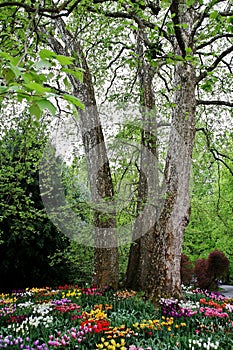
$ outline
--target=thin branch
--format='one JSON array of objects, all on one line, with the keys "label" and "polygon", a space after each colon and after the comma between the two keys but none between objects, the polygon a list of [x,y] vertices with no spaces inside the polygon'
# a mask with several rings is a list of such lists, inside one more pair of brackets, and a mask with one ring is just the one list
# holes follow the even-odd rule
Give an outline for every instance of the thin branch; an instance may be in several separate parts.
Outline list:
[{"label": "thin branch", "polygon": [[233,52],[233,45],[231,46],[220,54],[212,64],[212,65],[208,67],[205,71],[200,74],[198,78],[197,76],[197,82],[199,82],[207,76],[208,72],[210,72],[214,70],[222,60],[225,57],[232,52]]},{"label": "thin branch", "polygon": [[171,103],[170,99],[167,94],[163,93],[165,92],[160,91],[161,94],[166,100],[169,104]]},{"label": "thin branch", "polygon": [[123,169],[123,172],[120,178],[118,183],[118,187],[117,192],[120,192],[121,185],[124,178],[127,173],[128,170],[133,163],[133,159],[136,152],[138,152],[134,150],[134,153],[133,151],[129,161],[128,162],[127,166]]},{"label": "thin branch", "polygon": [[165,77],[158,71],[157,73],[161,80],[163,81],[167,91],[170,93],[171,89],[169,87]]},{"label": "thin branch", "polygon": [[[33,13],[37,12],[41,14],[41,13],[48,14],[48,13],[53,14],[57,14],[64,10],[69,11],[66,9],[67,5],[72,1],[70,0],[67,1],[59,6],[60,7],[46,7],[38,6],[38,8],[36,8],[32,5],[26,4],[25,2],[11,1],[5,1],[7,2],[0,3],[0,8],[7,7],[15,7],[24,8],[27,12],[32,13]],[[76,6],[80,1],[80,0],[76,2],[75,3]]]},{"label": "thin branch", "polygon": [[197,105],[220,105],[230,107],[232,108],[233,107],[233,103],[228,101],[214,100],[197,100]]},{"label": "thin branch", "polygon": [[[104,15],[111,18],[117,18],[132,19],[132,15],[126,12],[120,11],[112,12],[108,11],[104,11]],[[96,13],[99,12],[95,9],[91,7],[88,7],[88,10],[91,12]]]},{"label": "thin branch", "polygon": [[107,96],[109,92],[112,87],[115,80],[117,76],[117,70],[123,66],[122,64],[117,67],[116,68],[114,71],[114,74],[112,78],[109,86],[108,87],[105,95],[107,99]]},{"label": "thin branch", "polygon": [[212,38],[208,41],[196,47],[196,51],[197,50],[201,49],[211,44],[217,40],[224,38],[233,38],[233,34],[227,33],[226,34],[218,35]]},{"label": "thin branch", "polygon": [[208,5],[205,9],[201,14],[197,22],[196,21],[196,25],[193,28],[192,32],[191,33],[191,38],[195,38],[194,37],[198,29],[202,24],[205,18],[209,17],[209,13],[208,13],[213,6],[222,1],[223,0],[214,0],[216,1],[211,1],[210,5],[209,3]]},{"label": "thin branch", "polygon": [[219,12],[220,15],[224,17],[229,17],[233,16],[233,11],[225,11],[223,12]]},{"label": "thin branch", "polygon": [[224,60],[221,61],[226,65],[226,66],[231,74],[233,73],[232,70],[232,68],[230,64],[228,64],[230,63]]},{"label": "thin branch", "polygon": [[171,127],[171,123],[164,122],[160,122],[157,124],[157,128],[166,127]]},{"label": "thin branch", "polygon": [[[154,30],[155,27],[159,27],[158,28],[160,35],[162,32],[164,38],[171,42],[171,38],[170,38],[165,30],[161,27],[160,27],[155,23],[149,21],[142,18],[140,18],[133,12],[130,13],[121,11],[112,12],[108,11],[103,11],[103,13],[106,17],[115,18],[120,18],[132,20],[133,18],[138,25],[141,29],[142,26]],[[98,11],[92,7],[88,7],[88,11],[95,13],[98,13]]]},{"label": "thin branch", "polygon": [[[54,19],[61,17],[66,17],[70,15],[74,9],[78,6],[81,1],[82,0],[79,0],[75,1],[69,8],[69,4],[73,1],[72,0],[68,0],[58,6],[50,7],[41,6],[35,7],[32,5],[34,4],[30,5],[20,1],[6,1],[2,3],[0,3],[0,8],[9,7],[14,7],[23,8],[29,13],[33,13],[37,12],[44,17],[48,17]],[[103,3],[107,1],[105,0],[94,0],[93,2],[94,4]]]},{"label": "thin branch", "polygon": [[233,176],[233,171],[225,161],[217,156],[216,155],[214,152],[214,149],[210,149],[210,151],[216,161],[221,162],[229,171],[232,176]]},{"label": "thin branch", "polygon": [[211,153],[214,159],[219,162],[223,164],[228,170],[233,177],[233,171],[227,163],[223,158],[227,159],[228,160],[232,161],[232,159],[228,156],[227,155],[220,152],[214,147],[211,145],[210,140],[208,133],[208,131],[204,128],[200,128],[196,130],[198,131],[202,131],[206,137],[207,147]]},{"label": "thin branch", "polygon": [[112,60],[108,65],[106,68],[107,69],[109,69],[118,59],[122,54],[123,52],[126,48],[125,46],[121,48],[119,52],[116,56],[116,57],[112,59]]}]

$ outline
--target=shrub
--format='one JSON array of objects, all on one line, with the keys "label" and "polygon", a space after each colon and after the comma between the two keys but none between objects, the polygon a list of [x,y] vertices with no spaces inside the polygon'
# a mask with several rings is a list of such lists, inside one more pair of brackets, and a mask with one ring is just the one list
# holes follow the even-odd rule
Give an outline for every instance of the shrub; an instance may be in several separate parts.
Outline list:
[{"label": "shrub", "polygon": [[201,258],[196,261],[194,269],[194,273],[196,277],[197,281],[197,285],[202,289],[208,289],[211,283],[211,279],[207,270],[207,260],[203,258]]},{"label": "shrub", "polygon": [[211,277],[213,281],[218,282],[216,281],[226,276],[229,270],[229,262],[228,258],[224,255],[224,253],[218,250],[215,250],[209,254],[207,262],[207,269],[208,273]]},{"label": "shrub", "polygon": [[224,253],[218,250],[215,250],[209,254],[208,259],[198,259],[195,264],[194,273],[196,277],[198,286],[203,289],[216,290],[218,281],[220,279],[227,275],[229,268],[229,262],[228,258],[224,254]]},{"label": "shrub", "polygon": [[182,284],[186,285],[190,285],[193,276],[194,270],[191,262],[188,256],[182,253],[181,256],[181,266],[180,270],[181,276],[181,280]]}]

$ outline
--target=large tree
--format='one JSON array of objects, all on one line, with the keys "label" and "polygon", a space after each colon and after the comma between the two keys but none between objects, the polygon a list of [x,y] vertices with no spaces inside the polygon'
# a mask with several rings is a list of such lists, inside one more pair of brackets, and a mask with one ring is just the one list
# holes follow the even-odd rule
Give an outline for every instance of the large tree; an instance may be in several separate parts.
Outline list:
[{"label": "large tree", "polygon": [[[86,160],[89,178],[90,190],[94,207],[93,206],[94,216],[94,236],[93,243],[95,247],[94,260],[94,276],[93,281],[99,288],[103,289],[109,287],[116,289],[118,285],[118,245],[116,231],[116,222],[113,201],[114,192],[113,187],[109,163],[104,137],[97,107],[91,73],[80,42],[71,31],[68,30],[64,21],[59,18],[54,21],[54,30],[59,32],[64,43],[65,48],[54,35],[52,36],[45,31],[45,35],[44,40],[57,54],[76,57],[73,63],[82,68],[84,73],[81,81],[71,75],[68,75],[72,88],[72,92],[75,97],[80,99],[85,106],[85,110],[79,109],[78,114]],[[113,210],[107,213],[103,210],[108,205],[112,205]]]},{"label": "large tree", "polygon": [[[231,26],[232,12],[227,2],[219,4],[218,0],[204,4],[198,2],[182,3],[178,1],[173,1],[168,4],[163,2],[159,4],[130,2],[117,8],[118,11],[101,8],[105,16],[113,19],[118,18],[124,19],[124,25],[129,28],[137,26],[141,32],[144,48],[144,58],[151,66],[151,70],[155,69],[154,81],[161,82],[156,90],[158,98],[163,93],[169,101],[166,107],[171,117],[170,135],[163,176],[160,207],[154,220],[152,250],[150,243],[146,246],[142,239],[133,243],[129,263],[128,271],[132,271],[140,264],[147,267],[147,271],[139,268],[135,278],[138,282],[142,279],[146,281],[144,288],[151,299],[155,301],[159,299],[161,295],[180,295],[180,262],[182,243],[184,231],[189,221],[190,211],[190,203],[189,194],[191,163],[196,129],[199,125],[197,118],[201,105],[225,106],[232,107],[232,103],[229,99],[229,81],[231,72],[232,34]],[[147,89],[143,88],[144,93],[149,90],[151,81],[147,78]],[[148,71],[144,69],[143,73],[145,78]],[[139,259],[135,258],[135,252],[139,255]],[[139,77],[142,70],[138,69]],[[209,96],[216,94],[216,98]]]}]

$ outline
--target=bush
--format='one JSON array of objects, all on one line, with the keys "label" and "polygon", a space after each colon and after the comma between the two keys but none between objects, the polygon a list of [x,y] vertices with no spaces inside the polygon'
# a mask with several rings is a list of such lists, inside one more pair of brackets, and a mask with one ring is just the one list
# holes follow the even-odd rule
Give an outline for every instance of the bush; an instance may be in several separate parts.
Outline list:
[{"label": "bush", "polygon": [[15,121],[15,127],[4,131],[4,135],[0,139],[0,147],[1,151],[0,164],[0,235],[1,239],[0,250],[0,286],[1,290],[19,289],[35,285],[40,286],[47,284],[52,284],[53,279],[59,279],[61,284],[67,279],[67,271],[62,269],[64,267],[50,268],[48,256],[52,254],[57,250],[62,251],[69,246],[69,240],[52,224],[45,211],[40,193],[39,182],[39,169],[44,145],[47,139],[46,125],[38,129],[38,125],[29,115],[23,115]]},{"label": "bush", "polygon": [[[67,279],[66,283],[71,284],[76,284],[80,286],[85,287],[92,284],[92,280],[94,264],[94,248],[78,244],[77,242],[71,241],[70,245],[65,250],[59,251],[54,254],[50,256],[50,266],[56,269],[64,266],[67,272],[66,275]],[[60,282],[58,280],[58,285]]]},{"label": "bush", "polygon": [[229,261],[222,251],[215,250],[209,254],[208,259],[198,259],[195,264],[194,273],[196,277],[198,286],[203,289],[216,290],[218,287],[218,280],[226,276],[229,270]]},{"label": "bush", "polygon": [[194,273],[196,277],[198,287],[202,289],[208,289],[211,283],[211,279],[208,273],[207,268],[207,260],[203,258],[201,258],[196,261],[194,269]]},{"label": "bush", "polygon": [[181,276],[181,280],[182,284],[186,285],[190,285],[191,283],[194,271],[192,264],[188,256],[182,253],[181,256],[181,266],[180,270]]},{"label": "bush", "polygon": [[215,250],[209,254],[207,262],[207,269],[208,273],[211,277],[213,281],[218,282],[216,281],[225,277],[229,271],[229,262],[228,258],[224,255],[224,253],[218,250]]}]

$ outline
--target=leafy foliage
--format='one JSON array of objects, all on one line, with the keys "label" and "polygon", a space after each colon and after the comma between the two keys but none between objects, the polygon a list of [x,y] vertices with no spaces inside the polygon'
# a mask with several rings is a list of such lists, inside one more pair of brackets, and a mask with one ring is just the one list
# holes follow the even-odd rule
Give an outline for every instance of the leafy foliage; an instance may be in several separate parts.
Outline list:
[{"label": "leafy foliage", "polygon": [[75,69],[59,68],[58,63],[61,67],[71,65],[74,58],[60,55],[57,55],[51,51],[43,49],[39,53],[39,57],[31,57],[31,59],[25,62],[19,57],[15,57],[5,52],[0,52],[0,58],[1,68],[0,75],[2,78],[2,84],[0,88],[0,96],[1,100],[6,97],[9,99],[15,97],[19,102],[26,101],[30,107],[29,111],[32,116],[41,117],[45,109],[48,110],[54,117],[57,109],[51,101],[52,98],[59,97],[79,108],[84,108],[83,104],[75,96],[62,92],[54,86],[50,85],[50,81],[59,77],[58,71],[67,72],[77,77],[81,80],[82,78],[82,74],[81,70],[74,68]]},{"label": "leafy foliage", "polygon": [[55,268],[50,268],[49,263],[49,255],[53,254],[58,250],[64,250],[69,244],[69,240],[60,233],[47,217],[40,195],[39,184],[39,163],[44,143],[46,139],[46,133],[42,125],[38,130],[38,125],[32,117],[24,114],[20,116],[20,120],[15,127],[5,132],[4,136],[0,141],[1,154],[0,189],[0,217],[1,225],[0,234],[1,240],[0,251],[1,263],[0,268],[1,288],[20,288],[37,284],[41,286],[49,282],[51,283],[67,280],[66,269],[68,267],[66,263]]},{"label": "leafy foliage", "polygon": [[224,253],[216,249],[216,250],[210,253],[208,257],[207,264],[207,270],[210,275],[213,276],[214,280],[223,278],[228,272],[229,266],[229,262],[228,258],[224,255]]},{"label": "leafy foliage", "polygon": [[211,279],[208,273],[207,268],[207,260],[203,258],[196,260],[195,265],[194,272],[197,279],[197,283],[200,288],[203,289],[207,289],[211,284]]},{"label": "leafy foliage", "polygon": [[66,249],[58,251],[53,254],[49,257],[50,261],[49,265],[53,268],[58,268],[61,266],[65,266],[69,268],[66,271],[66,280],[84,287],[92,285],[92,276],[94,257],[94,248],[81,245],[76,242],[71,241],[70,245]]},{"label": "leafy foliage", "polygon": [[189,257],[186,255],[182,253],[181,258],[181,280],[184,285],[190,285],[193,278],[194,269],[193,268],[192,263]]},{"label": "leafy foliage", "polygon": [[[227,124],[219,129],[215,124],[208,132],[208,139],[206,144],[206,135],[202,133],[198,133],[195,147],[192,174],[192,206],[190,223],[186,229],[184,237],[183,248],[184,253],[188,255],[193,262],[200,258],[207,258],[210,252],[216,249],[224,252],[230,263],[228,283],[233,277],[232,233],[233,229],[232,222],[232,186],[233,182],[232,171],[232,154],[231,147],[232,137]],[[211,115],[208,115],[208,124],[210,128],[212,122]],[[213,153],[209,153],[208,142],[211,149]],[[213,155],[217,156],[218,160],[214,159]],[[225,163],[221,163],[221,157]]]},{"label": "leafy foliage", "polygon": [[228,272],[229,265],[229,261],[222,251],[215,250],[209,254],[208,259],[198,259],[195,264],[194,272],[197,279],[197,283],[199,288],[213,290],[217,289],[217,284],[218,280],[225,277]]}]

